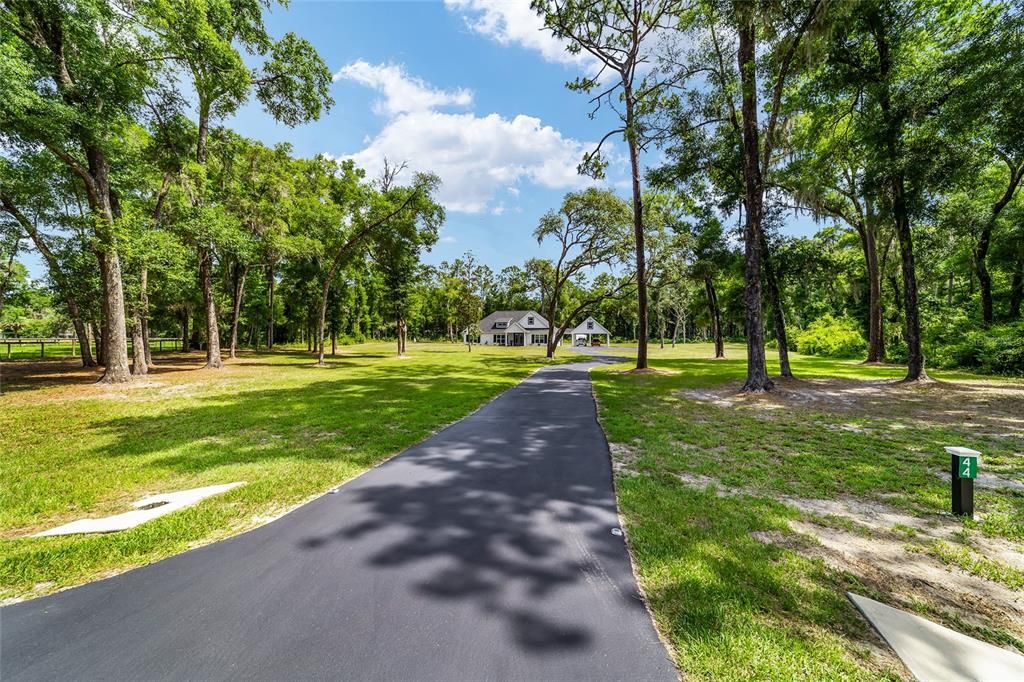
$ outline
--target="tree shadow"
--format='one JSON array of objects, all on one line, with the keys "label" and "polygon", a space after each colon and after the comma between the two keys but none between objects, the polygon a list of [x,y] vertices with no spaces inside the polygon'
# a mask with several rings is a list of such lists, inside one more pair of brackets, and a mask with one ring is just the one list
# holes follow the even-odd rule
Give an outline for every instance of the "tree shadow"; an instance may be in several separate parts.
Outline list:
[{"label": "tree shadow", "polygon": [[544,382],[528,380],[515,401],[500,399],[369,475],[341,489],[358,511],[353,521],[339,524],[333,531],[304,536],[296,545],[304,551],[319,552],[338,544],[374,547],[364,562],[376,571],[401,569],[414,578],[410,586],[418,595],[434,601],[471,603],[483,615],[502,619],[517,648],[527,654],[542,655],[595,649],[598,639],[587,601],[596,600],[598,614],[618,613],[622,620],[607,627],[626,629],[649,618],[635,590],[623,540],[609,532],[618,523],[609,462],[594,415],[585,371],[545,370]]},{"label": "tree shadow", "polygon": [[[467,605],[506,633],[503,639],[527,656],[603,654],[612,645],[653,656],[651,665],[664,665],[664,655],[635,586],[623,539],[610,532],[618,523],[607,445],[596,419],[587,370],[575,366],[551,367],[527,379],[516,391],[487,402],[506,381],[499,372],[467,374],[427,362],[412,366],[398,362],[367,374],[312,382],[297,388],[270,388],[192,398],[188,404],[151,415],[117,417],[98,424],[104,446],[94,455],[109,458],[146,456],[146,465],[185,474],[276,459],[343,460],[367,467],[423,437],[439,422],[454,421],[478,404],[487,403],[469,418],[455,423],[382,466],[346,484],[329,500],[344,505],[336,520],[319,516],[307,531],[289,539],[308,564],[327,565],[341,553],[366,570],[393,572],[415,600],[443,606],[427,607],[426,613],[448,614],[448,606]],[[519,367],[521,358],[497,356],[490,361],[497,368]],[[317,513],[305,506],[301,514]]]}]

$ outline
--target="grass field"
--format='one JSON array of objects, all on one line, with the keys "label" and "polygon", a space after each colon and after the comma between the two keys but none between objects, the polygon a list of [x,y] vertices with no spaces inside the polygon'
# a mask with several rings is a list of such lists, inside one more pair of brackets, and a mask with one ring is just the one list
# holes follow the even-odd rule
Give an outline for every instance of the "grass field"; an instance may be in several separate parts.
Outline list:
[{"label": "grass field", "polygon": [[[146,380],[124,387],[94,385],[98,372],[75,367],[75,360],[0,364],[0,481],[0,598],[31,597],[147,562],[253,527],[354,476],[474,410],[545,363],[541,349],[474,348],[445,344],[411,344],[408,359],[396,358],[391,344],[371,344],[341,348],[326,368],[316,368],[307,353],[246,354],[220,371],[201,370],[202,353],[158,356],[159,369]],[[77,518],[119,513],[143,495],[242,480],[248,484],[195,506],[117,534],[29,539],[24,536]]]},{"label": "grass field", "polygon": [[653,374],[628,374],[628,365],[601,367],[593,372],[601,419],[612,445],[620,505],[639,574],[657,621],[686,679],[871,679],[904,677],[906,673],[845,599],[847,589],[916,611],[976,637],[1024,651],[1024,623],[1019,596],[1024,583],[1024,492],[1016,489],[976,489],[977,522],[962,522],[949,515],[949,484],[938,475],[950,466],[943,445],[962,445],[983,451],[982,470],[1018,484],[1024,480],[1024,384],[959,374],[936,373],[941,382],[916,386],[897,383],[903,369],[797,356],[792,359],[798,380],[782,382],[774,395],[746,397],[737,394],[745,373],[744,348],[730,345],[726,360],[713,360],[710,345],[691,345],[652,351]]}]

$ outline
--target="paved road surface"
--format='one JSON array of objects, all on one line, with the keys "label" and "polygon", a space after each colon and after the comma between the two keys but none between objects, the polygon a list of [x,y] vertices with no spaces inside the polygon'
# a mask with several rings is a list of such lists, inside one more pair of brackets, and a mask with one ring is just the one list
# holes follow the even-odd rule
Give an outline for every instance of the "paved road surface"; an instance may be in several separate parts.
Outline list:
[{"label": "paved road surface", "polygon": [[546,368],[470,416],[378,468],[264,527],[104,581],[0,609],[0,676],[3,680],[316,679],[375,680],[673,680],[677,676],[638,596],[622,538],[610,533],[617,524],[607,444],[596,420],[586,364]]}]

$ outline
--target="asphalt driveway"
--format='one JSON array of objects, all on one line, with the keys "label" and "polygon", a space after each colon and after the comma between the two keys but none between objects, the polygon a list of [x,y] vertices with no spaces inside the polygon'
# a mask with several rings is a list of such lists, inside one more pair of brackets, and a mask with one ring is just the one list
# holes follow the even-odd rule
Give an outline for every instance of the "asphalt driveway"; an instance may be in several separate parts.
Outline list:
[{"label": "asphalt driveway", "polygon": [[617,518],[607,443],[597,421],[588,370],[593,363],[546,367],[467,418],[366,474],[261,528],[103,581],[0,609],[0,676],[3,680],[310,679],[397,680],[674,680],[677,675],[638,595]]}]

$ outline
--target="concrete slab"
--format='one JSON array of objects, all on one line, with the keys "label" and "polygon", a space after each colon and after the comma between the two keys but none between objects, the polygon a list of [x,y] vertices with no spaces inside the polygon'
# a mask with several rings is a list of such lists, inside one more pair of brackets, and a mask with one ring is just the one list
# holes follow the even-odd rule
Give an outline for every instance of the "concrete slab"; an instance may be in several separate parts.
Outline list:
[{"label": "concrete slab", "polygon": [[222,493],[244,484],[244,481],[215,485],[169,493],[148,496],[133,503],[134,511],[101,518],[81,519],[31,536],[40,537],[72,534],[105,533],[125,530],[181,509],[191,506],[208,497]]},{"label": "concrete slab", "polygon": [[962,680],[981,681],[1013,681],[1024,680],[1024,656],[1012,652],[972,638],[920,617],[853,593],[846,593],[850,599],[893,649],[916,678],[925,682],[939,681],[950,682]]}]

